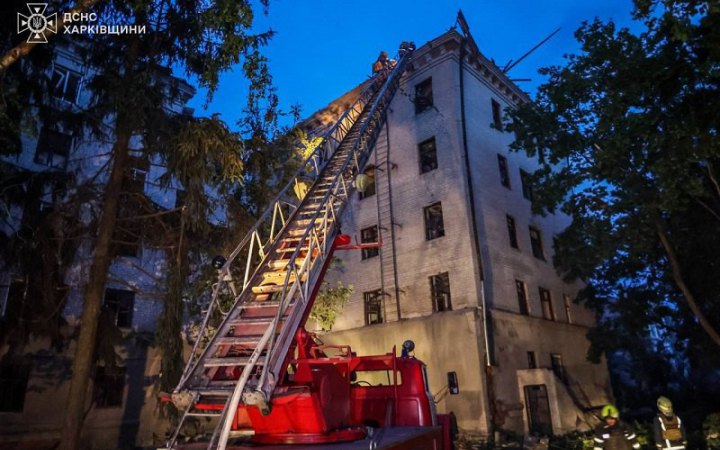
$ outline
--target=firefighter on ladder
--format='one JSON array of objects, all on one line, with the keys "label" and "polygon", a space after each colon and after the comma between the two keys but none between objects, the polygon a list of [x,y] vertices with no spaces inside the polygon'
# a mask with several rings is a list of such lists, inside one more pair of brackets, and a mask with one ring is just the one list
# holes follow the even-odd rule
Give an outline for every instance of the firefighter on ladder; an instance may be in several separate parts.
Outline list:
[{"label": "firefighter on ladder", "polygon": [[654,421],[654,436],[657,449],[666,450],[685,450],[687,445],[685,429],[680,418],[674,413],[672,403],[667,397],[662,396],[657,399],[657,405],[659,412]]}]

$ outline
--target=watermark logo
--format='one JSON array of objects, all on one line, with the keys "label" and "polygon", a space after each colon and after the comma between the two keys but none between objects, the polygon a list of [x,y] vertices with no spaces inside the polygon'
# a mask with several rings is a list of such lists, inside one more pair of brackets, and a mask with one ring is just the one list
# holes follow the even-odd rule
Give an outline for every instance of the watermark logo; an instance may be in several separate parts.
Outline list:
[{"label": "watermark logo", "polygon": [[45,3],[28,3],[27,5],[30,15],[26,17],[23,13],[18,13],[17,20],[17,29],[18,34],[29,30],[29,35],[27,41],[29,43],[48,43],[45,32],[57,33],[57,12],[47,16],[45,14],[48,5]]}]

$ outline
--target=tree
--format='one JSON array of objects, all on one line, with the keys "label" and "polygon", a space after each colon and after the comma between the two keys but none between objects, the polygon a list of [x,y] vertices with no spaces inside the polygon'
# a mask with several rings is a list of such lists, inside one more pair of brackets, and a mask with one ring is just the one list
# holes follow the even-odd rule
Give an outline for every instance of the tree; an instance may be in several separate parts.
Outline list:
[{"label": "tree", "polygon": [[[579,297],[603,313],[599,331],[591,335],[596,350],[630,346],[616,339],[629,333],[646,337],[652,329],[670,333],[667,344],[687,342],[706,355],[710,341],[720,347],[720,300],[717,275],[720,261],[720,141],[717,118],[720,114],[720,80],[717,69],[720,58],[717,43],[720,38],[720,8],[714,2],[636,0],[634,15],[643,22],[640,34],[597,20],[585,24],[575,33],[583,51],[569,56],[566,67],[552,67],[541,70],[550,79],[538,89],[537,99],[510,112],[506,129],[516,134],[514,148],[540,160],[540,169],[534,174],[535,188],[534,212],[541,213],[559,207],[573,218],[572,224],[557,240],[555,265],[569,278],[581,278],[588,284]],[[698,324],[705,336],[696,332]]]},{"label": "tree", "polygon": [[[100,314],[109,265],[113,257],[113,242],[134,218],[119,216],[125,209],[136,211],[144,203],[124,187],[130,154],[130,141],[141,136],[144,146],[141,152],[145,158],[164,158],[169,168],[167,179],[175,178],[195,197],[186,208],[196,208],[195,212],[211,207],[200,197],[207,181],[232,183],[241,179],[243,168],[243,145],[239,136],[229,131],[217,118],[193,120],[169,114],[165,106],[179,93],[164,67],[172,67],[195,79],[212,93],[217,85],[219,73],[239,63],[250,83],[247,115],[264,114],[248,121],[260,125],[276,115],[277,99],[271,88],[266,62],[259,51],[273,33],[250,34],[254,12],[249,2],[228,0],[177,2],[157,0],[80,2],[99,18],[117,23],[145,25],[146,34],[96,35],[81,42],[70,42],[96,72],[87,85],[95,97],[88,108],[75,114],[64,111],[60,120],[66,120],[70,116],[78,120],[78,129],[113,142],[112,155],[104,173],[106,179],[101,188],[101,199],[88,202],[99,215],[94,227],[93,253],[83,310],[61,444],[61,448],[77,449],[88,381],[93,364]],[[35,112],[29,99],[40,99],[47,94],[47,84],[33,83],[33,73],[42,81],[54,47],[49,45],[37,48],[20,64],[3,65],[3,101],[0,116],[4,140],[18,150],[22,124],[18,117],[31,118]],[[186,258],[187,233],[199,229],[198,223],[207,215],[180,215],[179,236],[173,259],[176,271],[169,277],[171,285],[179,286],[188,266]],[[17,43],[18,36],[11,33],[15,12],[3,15],[3,54]],[[60,1],[53,5],[63,12],[72,6],[70,1]],[[177,309],[177,298],[166,307]],[[54,44],[64,44],[59,35]],[[261,140],[263,136],[253,135],[252,139]],[[112,130],[106,130],[109,118]]]}]

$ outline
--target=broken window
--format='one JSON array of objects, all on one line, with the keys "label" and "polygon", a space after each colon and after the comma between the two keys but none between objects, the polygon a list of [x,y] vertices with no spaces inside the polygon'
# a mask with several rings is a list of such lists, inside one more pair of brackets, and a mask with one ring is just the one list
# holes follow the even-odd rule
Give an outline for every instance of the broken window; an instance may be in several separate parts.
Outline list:
[{"label": "broken window", "polygon": [[21,358],[13,358],[8,361],[4,361],[0,366],[0,412],[23,412],[25,395],[31,370],[31,365],[26,361]]},{"label": "broken window", "polygon": [[540,231],[536,228],[530,225],[529,229],[529,233],[531,242],[531,246],[533,254],[537,259],[545,260],[544,252],[543,250],[542,239]]},{"label": "broken window", "polygon": [[115,289],[108,288],[105,292],[104,307],[106,310],[110,312],[113,322],[117,327],[124,328],[130,328],[132,324],[133,311],[134,307],[135,293],[127,290]]},{"label": "broken window", "polygon": [[34,160],[36,163],[59,169],[65,169],[72,145],[72,136],[53,129],[47,126],[43,126],[40,133],[36,148]]},{"label": "broken window", "polygon": [[533,195],[532,182],[531,175],[527,172],[521,169],[520,170],[520,176],[521,180],[523,197],[531,201],[533,200]]},{"label": "broken window", "polygon": [[122,407],[125,383],[126,368],[122,367],[115,367],[97,366],[95,374],[93,390],[93,396],[96,407],[103,408]]},{"label": "broken window", "polygon": [[51,92],[52,96],[70,103],[76,103],[82,78],[79,74],[63,66],[55,65],[51,78]]},{"label": "broken window", "polygon": [[[362,229],[361,232],[361,243],[377,243],[379,234],[378,233],[378,227],[379,226],[375,225],[370,227]],[[361,259],[363,260],[377,256],[378,256],[380,250],[377,247],[373,248],[361,248]]]},{"label": "broken window", "polygon": [[509,240],[511,247],[515,248],[519,248],[517,237],[517,233],[516,229],[515,220],[512,216],[506,214],[506,219],[508,232]]},{"label": "broken window", "polygon": [[433,312],[452,311],[449,281],[449,276],[448,271],[440,274],[429,277]]},{"label": "broken window", "polygon": [[519,312],[524,315],[529,315],[529,309],[527,293],[526,287],[525,283],[519,280],[515,280],[519,308]]},{"label": "broken window", "polygon": [[418,145],[420,166],[420,172],[425,173],[437,169],[438,166],[437,155],[435,138],[434,137],[422,142]]},{"label": "broken window", "polygon": [[491,103],[493,118],[493,126],[499,130],[502,130],[502,113],[500,104],[494,99],[491,99]]},{"label": "broken window", "polygon": [[550,291],[542,287],[539,287],[539,292],[541,303],[543,318],[549,320],[555,320]]},{"label": "broken window", "polygon": [[497,155],[498,161],[499,171],[501,184],[509,189],[511,188],[508,167],[507,158],[504,156],[499,154]]},{"label": "broken window", "polygon": [[422,112],[432,108],[433,106],[432,78],[428,78],[415,86],[415,97],[414,102],[416,115]]},{"label": "broken window", "polygon": [[384,313],[382,292],[378,289],[364,293],[365,319],[366,325],[384,323]]},{"label": "broken window", "polygon": [[441,237],[445,235],[444,230],[442,207],[440,202],[439,202],[424,208],[425,230],[426,240],[432,240]]}]

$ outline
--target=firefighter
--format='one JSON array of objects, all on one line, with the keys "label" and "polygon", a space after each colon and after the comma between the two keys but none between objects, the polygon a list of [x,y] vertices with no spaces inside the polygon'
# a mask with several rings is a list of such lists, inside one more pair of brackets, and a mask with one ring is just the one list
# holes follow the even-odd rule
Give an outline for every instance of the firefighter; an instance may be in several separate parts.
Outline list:
[{"label": "firefighter", "polygon": [[639,449],[640,445],[637,441],[635,433],[627,429],[624,424],[620,422],[618,409],[613,404],[608,404],[602,408],[601,416],[604,422],[597,427],[595,431],[594,444],[594,450],[622,450]]},{"label": "firefighter", "polygon": [[381,51],[381,52],[376,61],[373,65],[372,70],[373,74],[374,73],[378,72],[386,68],[389,64],[388,55],[385,51]]},{"label": "firefighter", "polygon": [[657,399],[657,405],[659,412],[654,421],[654,436],[657,449],[668,450],[685,450],[687,443],[685,429],[680,418],[673,412],[672,402],[666,397],[662,396]]}]

